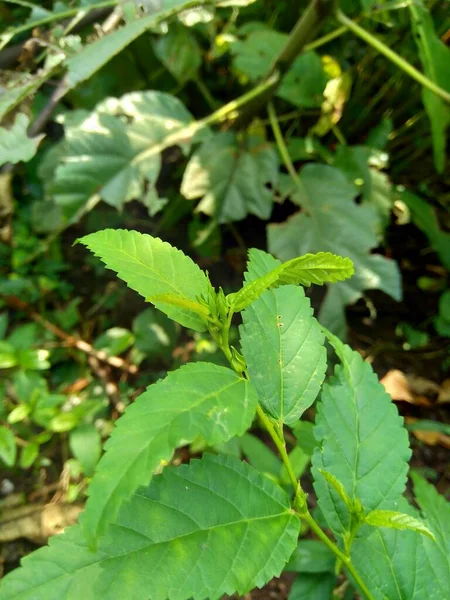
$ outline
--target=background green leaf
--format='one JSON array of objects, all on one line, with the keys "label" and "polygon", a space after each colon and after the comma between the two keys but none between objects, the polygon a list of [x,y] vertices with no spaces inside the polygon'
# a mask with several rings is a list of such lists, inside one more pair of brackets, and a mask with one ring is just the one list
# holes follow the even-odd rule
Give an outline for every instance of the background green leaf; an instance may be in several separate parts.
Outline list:
[{"label": "background green leaf", "polygon": [[28,137],[27,132],[29,124],[29,119],[24,113],[19,113],[16,117],[14,123],[10,129],[0,128],[0,166],[7,163],[11,163],[15,164],[22,161],[27,163],[36,153],[38,147],[44,136],[43,134],[37,136],[32,138]]}]

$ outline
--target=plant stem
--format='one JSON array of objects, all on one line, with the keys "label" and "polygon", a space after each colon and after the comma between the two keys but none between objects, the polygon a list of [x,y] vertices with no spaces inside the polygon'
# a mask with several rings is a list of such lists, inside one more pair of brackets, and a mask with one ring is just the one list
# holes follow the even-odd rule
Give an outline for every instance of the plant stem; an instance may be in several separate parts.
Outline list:
[{"label": "plant stem", "polygon": [[421,85],[434,93],[448,103],[450,103],[450,94],[427,77],[407,61],[376,37],[349,18],[341,11],[337,9],[336,16],[337,20],[355,34],[383,55]]},{"label": "plant stem", "polygon": [[305,45],[304,50],[307,51],[313,50],[332,41],[337,38],[348,32],[348,28],[346,26],[342,26]]}]

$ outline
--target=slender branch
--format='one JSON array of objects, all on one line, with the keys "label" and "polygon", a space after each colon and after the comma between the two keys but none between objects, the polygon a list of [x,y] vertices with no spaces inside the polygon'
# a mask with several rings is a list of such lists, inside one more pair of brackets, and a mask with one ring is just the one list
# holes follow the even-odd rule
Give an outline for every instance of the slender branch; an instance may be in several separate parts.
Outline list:
[{"label": "slender branch", "polygon": [[345,15],[341,10],[336,11],[336,17],[339,22],[346,27],[356,35],[383,55],[421,85],[434,93],[448,103],[450,103],[450,93],[443,89],[417,69],[402,57],[390,48],[379,39],[353,21]]},{"label": "slender branch", "polygon": [[92,345],[78,337],[68,334],[60,328],[43,317],[32,308],[29,304],[14,296],[1,296],[7,305],[17,310],[21,310],[27,313],[30,318],[41,325],[50,332],[64,341],[69,346],[75,348],[100,361],[133,374],[137,373],[137,367],[129,363],[120,357],[114,356],[108,356],[105,352],[95,350]]}]

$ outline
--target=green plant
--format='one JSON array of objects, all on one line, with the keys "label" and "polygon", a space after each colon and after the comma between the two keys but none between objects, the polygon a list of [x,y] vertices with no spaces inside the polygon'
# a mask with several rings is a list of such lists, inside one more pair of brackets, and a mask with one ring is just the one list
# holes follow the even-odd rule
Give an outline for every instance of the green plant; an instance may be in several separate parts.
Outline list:
[{"label": "green plant", "polygon": [[[308,254],[283,263],[261,250],[250,250],[244,286],[232,295],[214,290],[208,278],[185,254],[157,238],[127,230],[102,230],[80,240],[127,284],[178,323],[198,331],[208,331],[228,360],[229,368],[202,362],[185,365],[147,389],[119,420],[89,488],[89,498],[79,525],[50,541],[50,545],[25,559],[23,568],[7,576],[0,587],[0,599],[53,598],[152,598],[159,599],[220,598],[223,594],[244,593],[278,575],[283,568],[302,572],[293,588],[304,598],[318,589],[328,598],[342,570],[348,578],[348,584],[368,599],[444,597],[448,586],[449,505],[422,478],[414,477],[416,497],[425,521],[403,496],[410,455],[407,433],[394,405],[363,358],[321,327],[315,319],[301,285],[332,283],[349,278],[354,271],[350,260],[328,253]],[[289,494],[257,469],[223,450],[177,467],[167,466],[177,448],[199,439],[210,449],[245,434],[254,419],[266,430],[278,452],[290,485]],[[286,438],[309,439],[302,417],[323,388],[316,417],[312,472],[320,516],[309,508],[308,499],[296,475]],[[325,336],[341,361],[332,377],[324,384],[326,365]],[[241,312],[240,350],[229,344],[229,333],[233,316]],[[302,524],[318,537],[318,542],[298,540]],[[332,531],[334,541],[324,532],[318,520]],[[430,577],[427,570],[432,564],[436,576]]]}]

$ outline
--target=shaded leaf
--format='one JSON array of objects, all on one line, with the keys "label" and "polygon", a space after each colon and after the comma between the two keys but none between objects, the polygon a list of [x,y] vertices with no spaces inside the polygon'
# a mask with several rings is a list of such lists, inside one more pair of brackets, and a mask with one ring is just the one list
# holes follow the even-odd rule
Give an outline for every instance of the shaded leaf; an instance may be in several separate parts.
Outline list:
[{"label": "shaded leaf", "polygon": [[264,473],[269,473],[278,479],[282,466],[282,462],[266,444],[254,435],[247,433],[239,439],[239,444],[242,452],[251,464],[258,470]]},{"label": "shaded leaf", "polygon": [[169,28],[169,32],[157,40],[154,45],[155,54],[172,75],[181,83],[196,78],[202,62],[201,50],[193,33],[186,27],[180,24],[175,23]]},{"label": "shaded leaf", "polygon": [[231,457],[206,455],[202,460],[175,468],[166,469],[163,474],[154,478],[150,486],[136,493],[107,532],[97,553],[86,549],[79,526],[51,540],[50,546],[36,552],[24,559],[22,568],[7,576],[1,584],[2,600],[33,598],[45,599],[86,600],[113,600],[129,596],[131,588],[134,600],[147,600],[151,589],[151,600],[202,600],[206,598],[217,600],[225,594],[245,594],[256,586],[260,587],[279,574],[295,547],[300,527],[298,518],[290,508],[288,496],[277,486],[249,465]]},{"label": "shaded leaf", "polygon": [[[147,188],[154,188],[161,166],[161,152],[166,148],[181,142],[187,150],[190,140],[185,128],[193,122],[192,116],[178,99],[162,92],[132,92],[119,99],[110,98],[101,103],[94,112],[70,124],[66,127],[62,154],[56,167],[50,193],[56,203],[62,206],[68,219],[76,220],[82,211],[90,209],[100,199],[119,209],[128,201],[145,196]],[[186,132],[178,138],[178,132]]]},{"label": "shaded leaf", "polygon": [[350,528],[350,516],[347,508],[338,494],[320,475],[320,468],[328,471],[342,484],[353,505],[359,500],[365,511],[397,508],[396,504],[405,487],[410,452],[407,431],[402,427],[403,420],[369,364],[363,361],[361,356],[333,337],[332,342],[342,363],[336,367],[334,376],[323,388],[317,414],[315,434],[320,444],[312,458],[314,481],[319,506],[333,532],[338,536],[343,534]]},{"label": "shaded leaf", "polygon": [[289,594],[288,600],[330,600],[332,597],[333,590],[336,584],[336,575],[329,573],[323,574],[309,574],[301,573],[294,582]]},{"label": "shaded leaf", "polygon": [[14,123],[10,129],[0,128],[0,166],[7,163],[15,164],[19,162],[28,162],[36,153],[38,147],[44,136],[43,134],[37,136],[33,138],[28,138],[27,131],[29,124],[29,119],[25,114],[19,113],[16,117]]},{"label": "shaded leaf", "polygon": [[83,424],[71,431],[69,438],[69,446],[74,456],[80,462],[84,472],[88,476],[92,476],[101,455],[101,436],[93,424]]},{"label": "shaded leaf", "polygon": [[178,338],[179,333],[176,324],[165,315],[151,307],[149,307],[135,318],[133,322],[133,332],[135,336],[135,347],[140,351],[150,356],[161,357],[170,357],[172,351]]},{"label": "shaded leaf", "polygon": [[[411,24],[423,69],[426,76],[439,86],[450,93],[450,77],[448,65],[450,64],[450,50],[441,40],[436,32],[431,14],[421,0],[415,0],[409,4],[412,19]],[[438,172],[444,172],[446,160],[447,131],[450,123],[450,107],[448,103],[427,88],[422,87],[422,99],[430,121],[433,141],[434,161]]]},{"label": "shaded leaf", "polygon": [[191,158],[185,170],[181,187],[181,192],[187,200],[202,198],[196,209],[212,217],[220,224],[244,219],[250,213],[262,219],[269,219],[274,201],[273,191],[267,187],[267,184],[275,185],[278,177],[278,159],[275,151],[270,144],[260,137],[248,135],[241,141],[235,133],[229,131],[216,134],[205,142]]},{"label": "shaded leaf", "polygon": [[6,466],[11,467],[14,465],[16,458],[16,454],[17,450],[14,435],[12,431],[4,426],[0,426],[0,458]]},{"label": "shaded leaf", "polygon": [[[208,281],[205,275],[191,259],[169,244],[151,236],[134,231],[106,229],[83,237],[80,241],[85,245],[122,279],[133,289],[145,298],[160,294],[170,294],[195,301],[197,297],[207,295]],[[166,303],[155,302],[155,306],[186,327],[200,331],[206,331],[205,319],[185,308],[171,305]]]},{"label": "shaded leaf", "polygon": [[336,558],[329,548],[320,541],[314,540],[300,540],[285,570],[301,573],[316,573],[333,572],[336,562]]},{"label": "shaded leaf", "polygon": [[242,435],[251,424],[257,401],[256,393],[249,382],[239,377],[230,369],[200,362],[186,365],[171,373],[163,380],[151,386],[132,404],[118,421],[117,425],[105,447],[107,451],[100,461],[97,472],[89,487],[89,496],[82,523],[87,536],[93,542],[115,517],[121,504],[132,495],[138,486],[148,482],[155,470],[170,459],[176,448],[189,443],[200,435],[210,445],[227,441],[236,435]]},{"label": "shaded leaf", "polygon": [[255,386],[261,404],[271,416],[287,424],[294,423],[309,406],[314,402],[324,378],[326,367],[326,352],[323,345],[324,337],[302,288],[285,286],[273,291],[267,291],[242,314],[243,324],[240,329],[242,349],[250,377]]},{"label": "shaded leaf", "polygon": [[295,199],[301,203],[304,210],[296,214],[284,223],[268,225],[269,250],[284,261],[309,252],[329,251],[335,254],[350,258],[354,265],[355,275],[347,281],[333,285],[329,288],[319,316],[322,323],[330,329],[343,334],[345,327],[344,305],[355,303],[367,289],[381,289],[397,300],[401,300],[401,283],[399,270],[395,262],[370,252],[378,245],[379,218],[375,207],[365,204],[358,206],[354,201],[357,191],[342,172],[334,167],[310,164],[303,168],[300,176],[304,189],[304,195]]}]

